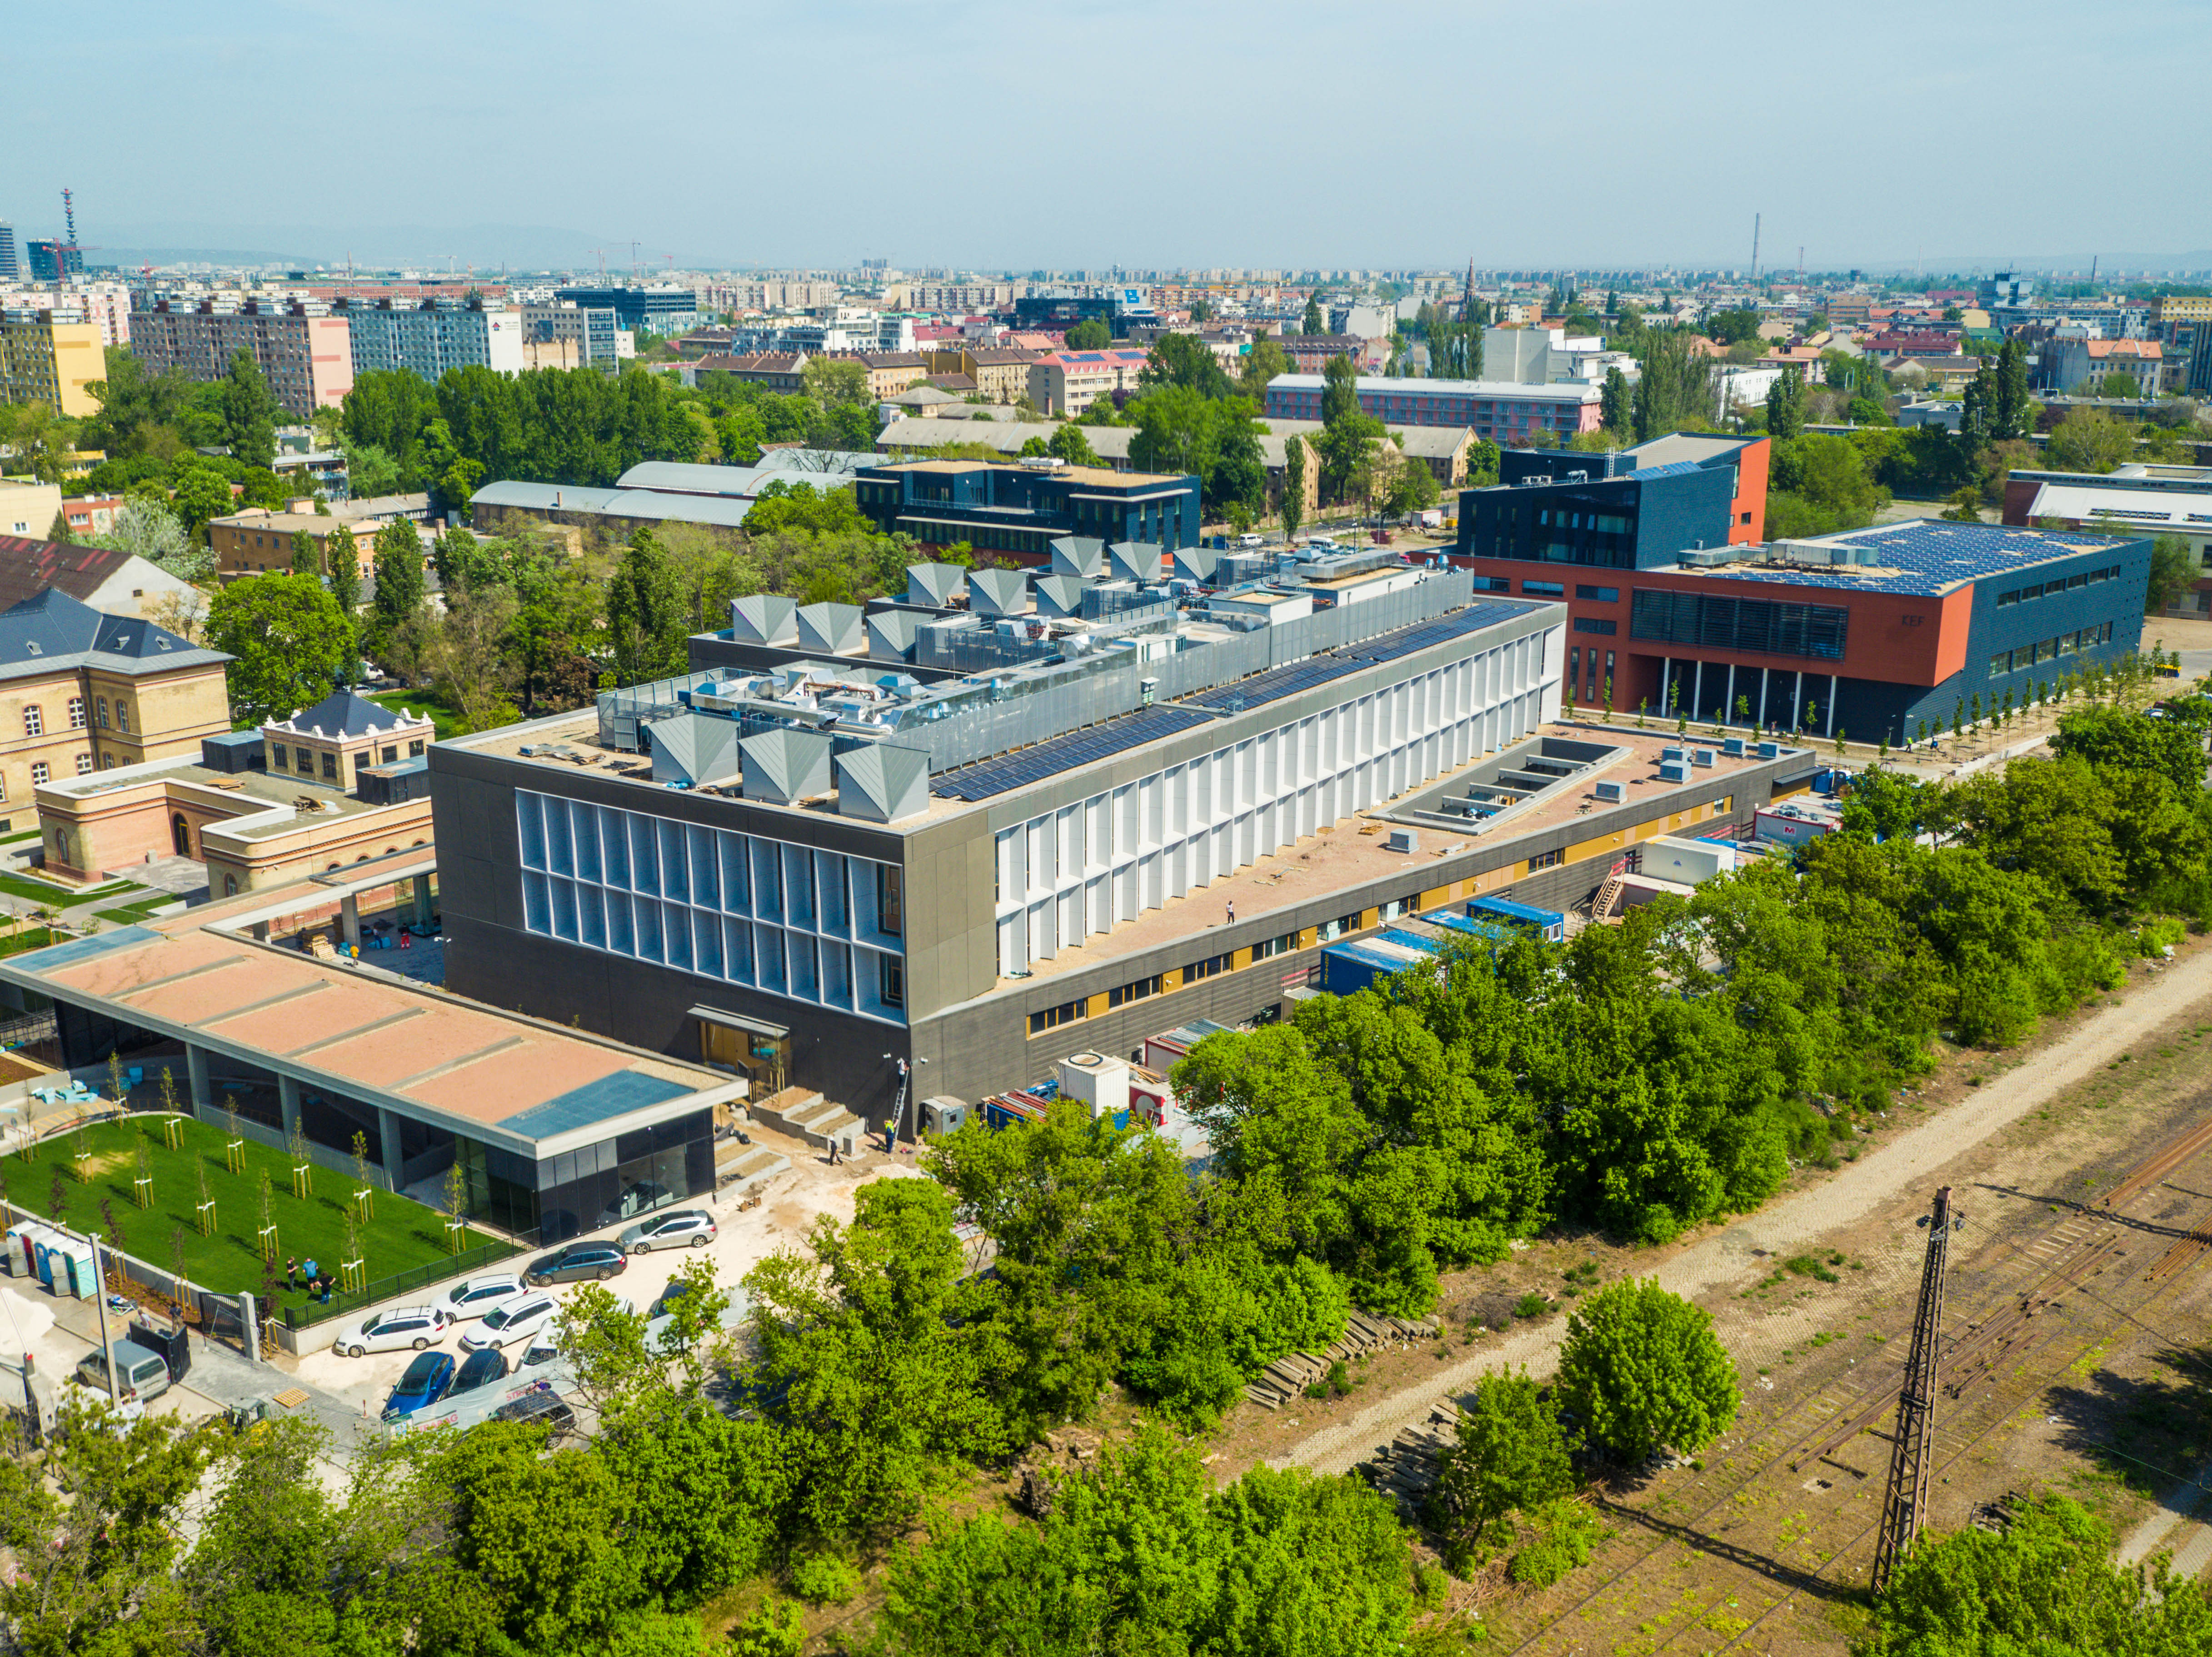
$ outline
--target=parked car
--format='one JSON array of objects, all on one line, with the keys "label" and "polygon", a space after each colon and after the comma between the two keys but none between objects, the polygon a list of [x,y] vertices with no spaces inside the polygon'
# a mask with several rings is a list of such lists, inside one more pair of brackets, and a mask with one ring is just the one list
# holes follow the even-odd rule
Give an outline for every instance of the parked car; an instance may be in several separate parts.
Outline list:
[{"label": "parked car", "polygon": [[542,1294],[532,1294],[495,1307],[477,1327],[463,1336],[459,1343],[464,1351],[497,1350],[527,1342],[548,1325],[556,1306],[551,1298]]},{"label": "parked car", "polygon": [[618,1245],[632,1254],[642,1254],[654,1249],[689,1246],[696,1247],[704,1246],[718,1235],[718,1228],[710,1215],[703,1209],[685,1209],[660,1214],[628,1228],[616,1239]]},{"label": "parked car", "polygon": [[562,1250],[537,1260],[525,1275],[526,1282],[533,1287],[591,1280],[607,1281],[628,1269],[628,1258],[618,1244],[586,1240],[570,1244]]},{"label": "parked car", "polygon": [[422,1411],[435,1404],[452,1390],[458,1369],[453,1355],[442,1352],[423,1352],[411,1362],[391,1392],[382,1415],[386,1421],[398,1420]]},{"label": "parked car", "polygon": [[488,1346],[473,1351],[462,1361],[448,1396],[459,1396],[502,1380],[509,1372],[509,1363],[495,1346]]},{"label": "parked car", "polygon": [[678,1278],[670,1282],[660,1295],[651,1305],[647,1314],[648,1320],[656,1319],[671,1312],[676,1303],[693,1291],[695,1286],[689,1279]]},{"label": "parked car", "polygon": [[1265,535],[1246,532],[1237,538],[1236,545],[1240,550],[1249,550],[1264,547],[1267,543]]},{"label": "parked car", "polygon": [[500,1406],[493,1413],[491,1419],[539,1425],[549,1427],[551,1437],[557,1438],[575,1429],[575,1418],[572,1408],[551,1391],[532,1392]]},{"label": "parked car", "polygon": [[411,1348],[422,1351],[442,1338],[451,1320],[442,1308],[426,1307],[387,1309],[340,1333],[333,1345],[346,1356],[359,1357],[368,1352]]},{"label": "parked car", "polygon": [[[126,1339],[112,1343],[116,1381],[119,1392],[118,1403],[145,1402],[161,1395],[171,1387],[172,1376],[163,1355],[134,1341]],[[105,1394],[108,1390],[106,1360],[102,1351],[95,1348],[79,1362],[75,1373],[79,1384]]]},{"label": "parked car", "polygon": [[559,1349],[548,1336],[543,1334],[530,1340],[516,1364],[517,1371],[540,1367],[559,1362],[562,1355]]},{"label": "parked car", "polygon": [[446,1310],[449,1319],[455,1322],[483,1316],[496,1307],[527,1292],[520,1279],[510,1273],[471,1279],[456,1286],[447,1297]]}]

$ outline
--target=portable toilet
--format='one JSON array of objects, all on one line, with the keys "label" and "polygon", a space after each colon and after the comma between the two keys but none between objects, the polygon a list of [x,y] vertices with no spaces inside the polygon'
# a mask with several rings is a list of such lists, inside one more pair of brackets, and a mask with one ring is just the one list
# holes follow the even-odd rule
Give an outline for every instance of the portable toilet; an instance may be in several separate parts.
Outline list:
[{"label": "portable toilet", "polygon": [[921,1130],[925,1135],[948,1134],[955,1131],[967,1121],[969,1107],[965,1101],[951,1095],[939,1095],[921,1100]]},{"label": "portable toilet", "polygon": [[45,1229],[33,1240],[36,1276],[42,1285],[52,1292],[63,1292],[55,1288],[58,1272],[66,1280],[66,1268],[60,1264],[59,1251],[66,1240],[59,1233]]},{"label": "portable toilet", "polygon": [[5,1235],[4,1267],[10,1276],[28,1278],[40,1277],[38,1243],[40,1237],[55,1235],[51,1228],[40,1222],[26,1220],[9,1228]]},{"label": "portable toilet", "polygon": [[102,1291],[96,1276],[91,1245],[74,1240],[59,1240],[49,1256],[53,1264],[53,1291],[58,1296],[67,1294],[80,1299],[98,1301]]}]

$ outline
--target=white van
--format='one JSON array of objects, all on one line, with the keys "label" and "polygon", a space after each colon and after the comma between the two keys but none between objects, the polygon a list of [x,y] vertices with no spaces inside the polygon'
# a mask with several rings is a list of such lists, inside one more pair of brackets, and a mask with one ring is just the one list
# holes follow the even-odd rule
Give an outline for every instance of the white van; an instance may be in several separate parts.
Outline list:
[{"label": "white van", "polygon": [[1260,533],[1246,533],[1237,537],[1237,546],[1240,551],[1263,548],[1266,544],[1266,538]]}]

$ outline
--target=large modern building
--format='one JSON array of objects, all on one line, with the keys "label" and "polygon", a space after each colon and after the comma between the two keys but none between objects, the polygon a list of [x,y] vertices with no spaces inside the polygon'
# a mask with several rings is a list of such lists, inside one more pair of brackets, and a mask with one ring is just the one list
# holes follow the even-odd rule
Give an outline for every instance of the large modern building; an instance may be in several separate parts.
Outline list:
[{"label": "large modern building", "polygon": [[251,354],[279,403],[295,417],[307,420],[318,408],[338,406],[352,387],[354,372],[348,320],[328,313],[323,301],[246,301],[234,307],[229,301],[156,298],[133,316],[131,347],[154,375],[175,368],[192,380],[205,382],[223,378],[240,350]]},{"label": "large modern building", "polygon": [[1029,399],[1042,412],[1062,419],[1079,417],[1096,402],[1117,392],[1133,393],[1150,359],[1148,351],[1128,349],[1048,352],[1027,364],[1024,370]]},{"label": "large modern building", "polygon": [[2179,539],[2187,547],[2200,575],[2164,613],[2185,618],[2212,615],[2212,467],[2130,463],[2103,474],[2014,470],[2008,474],[2002,506],[2003,522],[2017,526],[2042,525],[2112,534],[2136,534]]},{"label": "large modern building", "polygon": [[1200,482],[1196,477],[1122,472],[1036,457],[1011,465],[964,460],[921,460],[866,468],[854,480],[857,506],[884,533],[904,533],[927,545],[963,545],[1020,563],[1041,564],[1052,556],[1052,542],[1065,536],[1154,545],[1170,553],[1196,545],[1200,536]]},{"label": "large modern building", "polygon": [[1546,904],[1594,889],[1630,845],[1700,823],[1741,823],[1811,757],[1801,751],[1668,758],[1652,743],[1577,740],[1544,728],[1560,700],[1565,606],[1476,596],[1464,571],[1416,570],[1383,553],[1280,563],[1186,549],[1160,580],[1160,548],[1066,539],[1047,572],[916,566],[903,600],[858,607],[740,599],[728,632],[693,641],[693,674],[603,696],[598,709],[438,744],[430,753],[451,986],[742,1072],[755,1096],[810,1088],[880,1121],[908,1060],[921,1093],[972,1100],[1032,1081],[1070,1052],[1126,1053],[1152,1033],[1194,1020],[1273,1017],[1331,941],[1472,896],[1505,893]]},{"label": "large modern building", "polygon": [[560,287],[555,290],[556,300],[586,309],[612,309],[620,329],[674,335],[696,326],[700,321],[697,296],[692,289],[669,284]]},{"label": "large modern building", "polygon": [[[1480,438],[1501,443],[1526,443],[1538,432],[1548,433],[1559,442],[1600,426],[1600,387],[1583,382],[1541,385],[1483,380],[1403,379],[1360,376],[1353,381],[1360,410],[1392,427],[1422,425],[1470,427]],[[1270,418],[1321,419],[1325,378],[1317,373],[1277,375],[1267,387],[1265,412]]]},{"label": "large modern building", "polygon": [[487,305],[481,300],[429,299],[412,302],[386,298],[372,301],[340,300],[334,309],[347,319],[355,375],[372,371],[409,371],[434,384],[450,369],[482,366],[507,375],[521,372],[524,367],[524,324],[520,310],[501,304]]},{"label": "large modern building", "polygon": [[2069,667],[2135,648],[2139,639],[2149,543],[1920,520],[1799,542],[1764,543],[1768,441],[1680,433],[1612,454],[1510,450],[1501,458],[1501,484],[1462,493],[1453,564],[1473,572],[1480,589],[1569,605],[1565,694],[1579,705],[1685,715],[1699,720],[1901,742],[2012,692],[2016,701]]},{"label": "large modern building", "polygon": [[64,313],[9,309],[0,313],[0,405],[41,404],[68,418],[83,418],[97,413],[100,405],[88,387],[106,378],[104,350],[100,326]]}]

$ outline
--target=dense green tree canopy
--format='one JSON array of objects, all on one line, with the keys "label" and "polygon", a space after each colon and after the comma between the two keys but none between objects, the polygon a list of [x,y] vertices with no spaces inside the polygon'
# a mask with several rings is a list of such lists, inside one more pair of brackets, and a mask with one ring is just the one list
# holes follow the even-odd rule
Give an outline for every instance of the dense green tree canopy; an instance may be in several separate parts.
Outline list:
[{"label": "dense green tree canopy", "polygon": [[1710,1314],[1648,1279],[1612,1282],[1583,1302],[1571,1316],[1560,1356],[1558,1384],[1562,1402],[1581,1423],[1589,1441],[1625,1465],[1638,1464],[1663,1446],[1693,1453],[1725,1430],[1734,1419],[1739,1399],[1733,1364],[1713,1334]]},{"label": "dense green tree canopy", "polygon": [[320,700],[351,670],[352,632],[329,592],[311,576],[271,573],[230,583],[217,593],[207,613],[206,635],[210,647],[235,657],[226,671],[233,717],[249,723],[282,717]]}]

